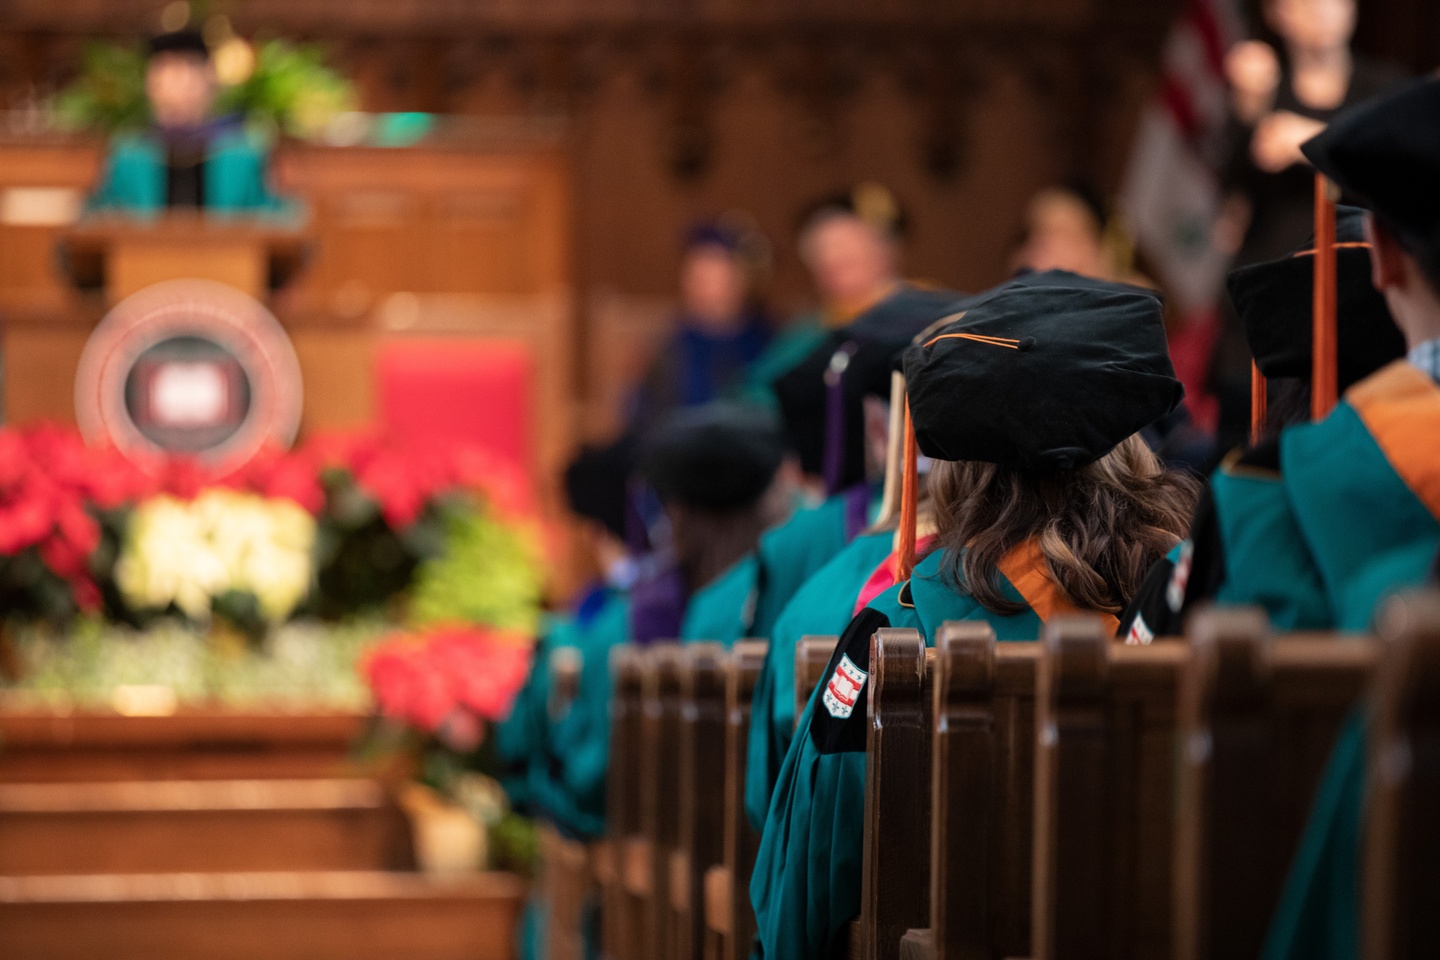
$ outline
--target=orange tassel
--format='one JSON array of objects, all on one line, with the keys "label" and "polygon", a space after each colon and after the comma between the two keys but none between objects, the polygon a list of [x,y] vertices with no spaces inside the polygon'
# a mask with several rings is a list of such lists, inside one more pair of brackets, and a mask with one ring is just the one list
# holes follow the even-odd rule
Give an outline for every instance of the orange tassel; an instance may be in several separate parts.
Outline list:
[{"label": "orange tassel", "polygon": [[904,421],[904,453],[898,547],[898,582],[904,582],[910,578],[915,565],[918,505],[918,449],[907,397]]},{"label": "orange tassel", "polygon": [[1315,183],[1315,251],[1313,301],[1312,418],[1319,421],[1327,416],[1338,400],[1336,309],[1337,302],[1335,233],[1336,229],[1336,204],[1332,186],[1324,175],[1317,173]]}]

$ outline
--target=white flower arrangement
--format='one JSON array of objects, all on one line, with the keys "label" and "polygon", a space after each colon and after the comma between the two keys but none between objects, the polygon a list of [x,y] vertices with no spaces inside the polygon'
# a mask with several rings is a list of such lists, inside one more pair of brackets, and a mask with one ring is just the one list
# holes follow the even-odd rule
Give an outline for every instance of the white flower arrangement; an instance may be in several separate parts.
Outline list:
[{"label": "white flower arrangement", "polygon": [[253,594],[267,623],[285,621],[310,591],[314,575],[313,551],[316,528],[314,517],[293,501],[216,488],[207,490],[189,502],[163,494],[145,501],[134,510],[115,570],[116,583],[127,604],[138,610],[164,609],[173,604],[189,618],[202,622],[209,618],[213,599],[233,590]]}]

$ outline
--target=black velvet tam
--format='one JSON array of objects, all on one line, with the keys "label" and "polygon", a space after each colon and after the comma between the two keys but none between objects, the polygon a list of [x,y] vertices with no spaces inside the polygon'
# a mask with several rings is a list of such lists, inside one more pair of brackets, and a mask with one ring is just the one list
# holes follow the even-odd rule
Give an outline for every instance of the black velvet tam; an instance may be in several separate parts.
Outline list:
[{"label": "black velvet tam", "polygon": [[1126,438],[1173,411],[1184,396],[1168,353],[1159,294],[1142,288],[1090,279],[1061,271],[1025,274],[976,301],[964,314],[905,351],[903,362],[912,418],[920,451],[931,458],[952,461],[982,461],[1040,471],[1075,468],[1099,459]]},{"label": "black velvet tam", "polygon": [[1301,146],[1305,156],[1359,204],[1371,210],[1408,239],[1430,251],[1440,248],[1440,137],[1440,78],[1417,81],[1390,95],[1371,100],[1342,112],[1324,131]]},{"label": "black velvet tam", "polygon": [[824,466],[828,384],[839,377],[844,433],[841,474],[837,481],[841,490],[865,478],[863,399],[867,394],[889,399],[890,377],[897,356],[921,330],[953,311],[961,295],[955,292],[905,285],[847,325],[828,334],[820,346],[772,383],[790,442],[807,474],[820,475]]},{"label": "black velvet tam", "polygon": [[147,48],[149,56],[171,53],[186,54],[208,59],[209,51],[203,37],[198,31],[182,30],[157,35],[151,38]]},{"label": "black velvet tam", "polygon": [[[1232,272],[1226,280],[1229,294],[1257,364],[1264,376],[1309,379],[1312,375],[1314,239],[1290,257],[1248,266]],[[1342,391],[1390,362],[1405,356],[1405,341],[1392,318],[1383,296],[1372,286],[1369,248],[1363,230],[1364,210],[1343,205],[1337,209],[1336,235],[1338,384]]]},{"label": "black velvet tam", "polygon": [[718,402],[678,411],[643,442],[639,470],[662,501],[682,503],[699,509],[718,510],[736,509],[755,503],[770,485],[786,454],[785,436],[774,416],[764,409],[736,403]]},{"label": "black velvet tam", "polygon": [[567,467],[564,474],[564,487],[571,511],[575,514],[601,523],[622,541],[628,535],[626,522],[629,482],[637,461],[637,441],[628,434],[607,446],[584,448]]}]

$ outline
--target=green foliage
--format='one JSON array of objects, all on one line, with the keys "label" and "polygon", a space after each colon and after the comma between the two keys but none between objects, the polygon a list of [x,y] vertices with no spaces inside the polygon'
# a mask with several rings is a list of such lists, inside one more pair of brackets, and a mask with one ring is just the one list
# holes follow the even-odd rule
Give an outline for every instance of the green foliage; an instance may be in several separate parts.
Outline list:
[{"label": "green foliage", "polygon": [[484,507],[465,500],[448,504],[443,519],[444,547],[431,558],[421,562],[417,568],[410,605],[410,619],[417,625],[460,622],[485,625],[533,635],[538,629],[544,574],[534,531],[516,524],[497,521]]},{"label": "green foliage", "polygon": [[514,872],[529,877],[535,877],[539,863],[539,835],[535,821],[510,811],[490,830],[492,868]]},{"label": "green foliage", "polygon": [[443,521],[439,509],[429,504],[409,527],[397,532],[386,520],[378,502],[361,488],[349,470],[329,469],[320,476],[326,491],[325,507],[318,519],[316,547],[318,589],[313,596],[310,611],[331,620],[355,613],[393,613],[396,601],[412,583],[418,563],[438,555],[444,548]]},{"label": "green foliage", "polygon": [[55,117],[62,127],[110,132],[141,127],[148,122],[149,112],[145,92],[145,55],[140,46],[93,42],[84,49],[79,77],[58,95],[54,104]]},{"label": "green foliage", "polygon": [[52,572],[42,558],[38,548],[31,547],[13,555],[0,555],[0,625],[6,620],[39,620],[54,624],[63,624],[76,615],[77,611],[72,589],[66,581]]},{"label": "green foliage", "polygon": [[254,71],[244,82],[222,89],[216,107],[223,113],[240,113],[250,122],[287,135],[308,138],[318,136],[337,113],[353,110],[356,102],[352,85],[347,79],[326,65],[323,48],[315,44],[296,45],[283,40],[269,40],[258,47]]},{"label": "green foliage", "polygon": [[369,692],[355,665],[389,627],[381,621],[358,620],[336,625],[297,621],[276,627],[259,648],[216,642],[216,638],[174,619],[160,620],[142,631],[87,619],[62,632],[34,625],[14,629],[12,638],[23,665],[23,678],[12,688],[0,683],[0,692],[22,700],[79,708],[103,707],[109,704],[117,685],[163,685],[171,688],[182,705],[324,709],[364,709],[370,702]]},{"label": "green foliage", "polygon": [[[324,48],[315,44],[297,44],[273,38],[256,44],[254,69],[244,81],[219,89],[215,108],[221,114],[239,113],[249,125],[266,132],[308,138],[318,136],[337,113],[355,109],[356,100],[351,82],[326,64]],[[64,128],[110,134],[143,127],[150,119],[145,93],[145,55],[141,47],[133,44],[93,43],[84,50],[79,77],[56,97],[53,107],[57,122]]]}]

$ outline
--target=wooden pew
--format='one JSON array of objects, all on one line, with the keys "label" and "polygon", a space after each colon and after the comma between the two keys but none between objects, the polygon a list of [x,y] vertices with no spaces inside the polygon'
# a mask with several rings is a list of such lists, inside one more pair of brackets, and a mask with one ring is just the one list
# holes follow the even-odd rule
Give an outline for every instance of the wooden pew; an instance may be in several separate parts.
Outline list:
[{"label": "wooden pew", "polygon": [[590,848],[583,843],[564,837],[552,827],[543,824],[539,833],[541,862],[539,885],[546,906],[544,942],[544,960],[582,960],[585,956],[585,921],[593,890]]},{"label": "wooden pew", "polygon": [[662,786],[661,798],[671,798],[679,807],[674,843],[668,854],[668,913],[665,924],[672,950],[668,955],[673,960],[700,960],[705,939],[704,882],[706,871],[722,861],[725,811],[726,675],[729,657],[720,643],[687,644],[679,652],[678,761],[678,783]]},{"label": "wooden pew", "polygon": [[1047,624],[1039,667],[1037,692],[1032,956],[1037,960],[1168,960],[1172,951],[1172,829],[1175,797],[1176,701],[1180,672],[1189,652],[1183,643],[1161,641],[1147,646],[1118,645],[1096,618],[1066,617]]},{"label": "wooden pew", "polygon": [[705,941],[702,953],[704,960],[747,960],[755,934],[755,920],[749,893],[749,885],[760,838],[750,825],[744,809],[747,750],[753,694],[768,645],[762,641],[742,641],[733,648],[727,664],[725,681],[724,808],[721,863],[709,869],[705,877]]},{"label": "wooden pew", "polygon": [[948,960],[1029,956],[1035,740],[1035,684],[1041,644],[1033,642],[997,642],[988,623],[946,623],[937,634],[934,664],[930,884],[930,929],[927,936],[911,936],[912,955]]},{"label": "wooden pew", "polygon": [[611,705],[610,761],[607,782],[607,838],[598,868],[602,892],[602,945],[606,956],[615,960],[642,960],[641,933],[643,920],[641,910],[649,885],[648,853],[641,834],[640,734],[642,711],[642,671],[644,655],[637,647],[624,646],[613,649],[611,664],[614,689]]},{"label": "wooden pew", "polygon": [[1434,955],[1440,933],[1440,825],[1440,669],[1440,595],[1433,593],[1401,597],[1387,605],[1378,622],[1384,650],[1371,695],[1363,866],[1362,956],[1367,960],[1407,960]]},{"label": "wooden pew", "polygon": [[1335,634],[1293,634],[1270,638],[1267,619],[1260,610],[1214,609],[1196,614],[1187,631],[1192,654],[1182,671],[1179,723],[1180,756],[1175,851],[1174,954],[1177,960],[1208,960],[1259,955],[1319,781],[1341,726],[1364,691],[1379,651],[1372,640]]},{"label": "wooden pew", "polygon": [[834,651],[839,638],[835,636],[807,636],[800,639],[795,652],[795,716],[797,724]]},{"label": "wooden pew", "polygon": [[670,854],[677,848],[680,818],[677,791],[679,776],[681,646],[677,644],[661,644],[650,647],[642,663],[642,706],[639,737],[640,841],[636,849],[631,891],[640,905],[641,924],[638,960],[657,960],[678,956],[678,934],[670,910],[671,872]]},{"label": "wooden pew", "polygon": [[929,921],[929,874],[922,866],[930,861],[930,783],[933,669],[929,668],[933,653],[916,630],[880,629],[872,637],[866,750],[865,827],[860,918],[851,924],[849,956],[858,960],[898,960],[902,939],[911,928],[926,928]]},{"label": "wooden pew", "polygon": [[[551,827],[542,827],[540,834],[540,868],[539,885],[546,907],[545,960],[583,960],[585,953],[585,929],[588,911],[595,892],[595,876],[590,847],[579,841],[567,838]],[[569,711],[578,695],[582,660],[573,648],[562,647],[549,653],[550,693],[547,709],[552,721],[557,721]]]}]

